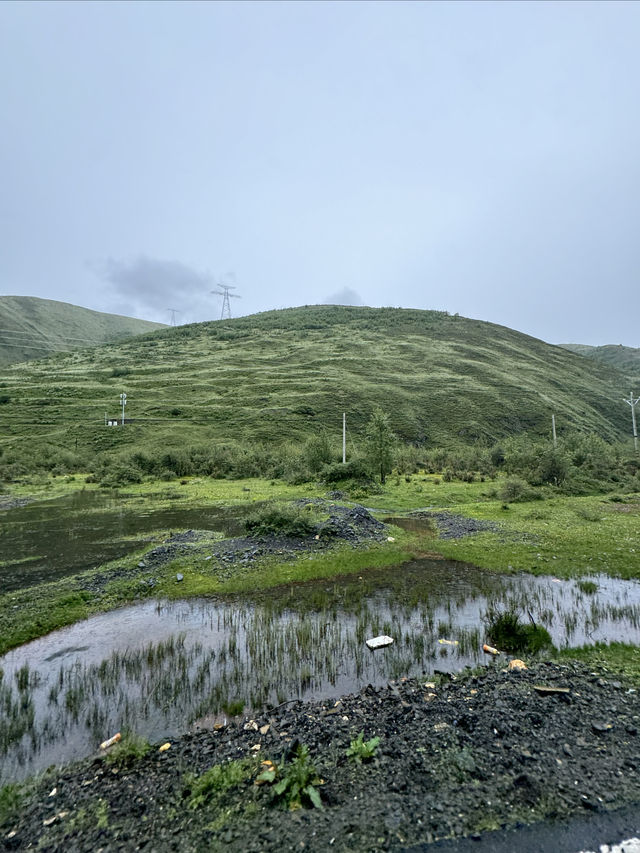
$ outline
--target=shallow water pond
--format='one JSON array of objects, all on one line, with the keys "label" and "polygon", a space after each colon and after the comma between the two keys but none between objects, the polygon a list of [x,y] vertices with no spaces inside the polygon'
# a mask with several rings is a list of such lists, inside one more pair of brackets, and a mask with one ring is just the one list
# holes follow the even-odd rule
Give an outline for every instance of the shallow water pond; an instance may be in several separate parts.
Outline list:
[{"label": "shallow water pond", "polygon": [[[154,741],[174,737],[199,720],[242,708],[247,712],[296,698],[329,698],[407,675],[456,670],[483,661],[484,615],[489,606],[516,607],[547,628],[557,646],[618,639],[640,643],[640,583],[593,575],[597,590],[547,577],[503,576],[445,560],[419,560],[396,569],[376,570],[352,577],[281,588],[255,599],[148,602],[100,615],[30,643],[0,658],[3,676],[0,682],[0,781],[19,778],[48,765],[92,754],[103,739],[127,727]],[[365,639],[384,633],[394,638],[394,644],[371,653]]]},{"label": "shallow water pond", "polygon": [[141,547],[135,536],[162,530],[181,530],[192,528],[220,531],[232,536],[240,531],[236,517],[239,510],[172,506],[152,511],[138,500],[103,492],[80,491],[59,499],[40,501],[0,512],[0,592],[5,592],[70,575],[106,562],[123,557]]}]

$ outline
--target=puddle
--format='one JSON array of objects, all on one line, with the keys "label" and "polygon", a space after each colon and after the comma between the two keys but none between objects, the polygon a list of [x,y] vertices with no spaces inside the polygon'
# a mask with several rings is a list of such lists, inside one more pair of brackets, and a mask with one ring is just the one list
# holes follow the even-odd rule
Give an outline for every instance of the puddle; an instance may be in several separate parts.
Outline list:
[{"label": "puddle", "polygon": [[[531,576],[502,576],[450,561],[419,560],[397,569],[373,570],[358,576],[281,588],[255,599],[149,602],[103,614],[30,643],[0,658],[3,677],[0,681],[0,781],[18,779],[47,766],[96,753],[99,742],[126,727],[154,742],[175,737],[199,719],[222,714],[231,703],[241,703],[246,712],[292,699],[327,698],[358,690],[367,684],[383,685],[390,679],[442,670],[451,672],[487,659],[480,650],[484,641],[483,616],[488,606],[518,607],[548,629],[557,646],[617,640],[640,643],[640,583],[592,575],[598,590],[592,593],[581,590],[578,582]],[[382,634],[394,637],[394,644],[374,652],[366,648],[365,639]]]},{"label": "puddle", "polygon": [[410,532],[425,534],[430,533],[435,536],[436,532],[433,523],[430,518],[405,516],[401,517],[390,516],[383,518],[385,524],[393,525]]},{"label": "puddle", "polygon": [[46,581],[68,576],[111,560],[122,558],[140,547],[140,543],[131,538],[141,534],[151,534],[159,530],[203,529],[222,532],[230,537],[241,532],[236,518],[241,509],[183,508],[176,506],[149,512],[137,499],[90,491],[82,491],[59,499],[37,502],[0,512],[0,592],[8,592]]}]

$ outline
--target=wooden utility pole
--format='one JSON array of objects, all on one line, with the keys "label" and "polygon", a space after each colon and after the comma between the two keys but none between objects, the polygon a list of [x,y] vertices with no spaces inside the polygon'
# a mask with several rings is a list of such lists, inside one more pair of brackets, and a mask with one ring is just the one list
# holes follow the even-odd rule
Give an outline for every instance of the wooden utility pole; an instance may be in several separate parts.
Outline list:
[{"label": "wooden utility pole", "polygon": [[638,450],[638,439],[636,422],[635,411],[635,405],[640,401],[640,397],[634,398],[633,393],[634,392],[630,392],[630,397],[627,399],[623,397],[624,401],[630,405],[632,414],[632,425],[634,440],[634,446],[636,453]]}]

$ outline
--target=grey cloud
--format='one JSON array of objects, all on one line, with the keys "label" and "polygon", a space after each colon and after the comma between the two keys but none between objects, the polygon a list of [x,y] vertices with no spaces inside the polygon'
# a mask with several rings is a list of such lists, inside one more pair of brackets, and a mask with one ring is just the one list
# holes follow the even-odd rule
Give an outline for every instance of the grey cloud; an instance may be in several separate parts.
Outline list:
[{"label": "grey cloud", "polygon": [[348,287],[345,287],[323,300],[324,304],[343,305],[364,305],[363,301],[359,294],[354,290]]},{"label": "grey cloud", "polygon": [[171,309],[175,309],[177,322],[181,323],[206,320],[216,316],[216,298],[210,293],[215,283],[210,273],[198,271],[178,261],[141,256],[133,260],[127,261],[109,259],[101,263],[90,265],[93,271],[112,287],[112,294],[118,313],[169,323]]}]

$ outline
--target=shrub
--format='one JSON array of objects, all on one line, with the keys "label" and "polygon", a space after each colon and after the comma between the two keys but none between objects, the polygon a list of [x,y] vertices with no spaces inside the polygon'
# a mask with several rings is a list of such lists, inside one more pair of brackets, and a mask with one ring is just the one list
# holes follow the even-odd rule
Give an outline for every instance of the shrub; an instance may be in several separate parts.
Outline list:
[{"label": "shrub", "polygon": [[244,519],[245,530],[252,535],[262,536],[269,535],[276,535],[289,536],[301,538],[309,535],[315,530],[315,525],[310,513],[310,508],[301,508],[293,505],[274,502],[269,502],[257,508]]},{"label": "shrub", "polygon": [[541,498],[543,496],[538,492],[534,491],[525,481],[518,477],[509,477],[498,490],[497,495],[501,501],[513,503],[516,502],[524,502]]},{"label": "shrub", "polygon": [[357,458],[344,464],[340,463],[334,463],[330,465],[326,465],[322,471],[321,476],[322,480],[328,485],[343,482],[348,480],[359,481],[363,484],[367,484],[372,480],[370,469],[364,460]]}]

